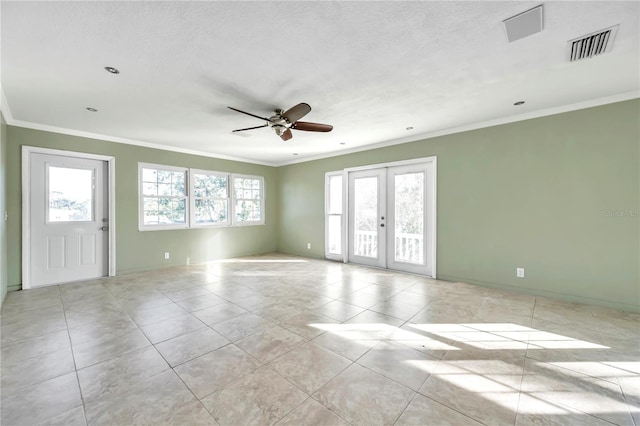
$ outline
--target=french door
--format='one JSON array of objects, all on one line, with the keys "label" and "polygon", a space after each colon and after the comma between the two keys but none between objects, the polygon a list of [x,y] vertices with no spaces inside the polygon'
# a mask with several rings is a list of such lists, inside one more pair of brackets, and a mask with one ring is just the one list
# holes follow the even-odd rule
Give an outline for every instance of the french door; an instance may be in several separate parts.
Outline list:
[{"label": "french door", "polygon": [[415,273],[435,277],[435,180],[433,162],[420,163],[353,171],[348,173],[348,262]]}]

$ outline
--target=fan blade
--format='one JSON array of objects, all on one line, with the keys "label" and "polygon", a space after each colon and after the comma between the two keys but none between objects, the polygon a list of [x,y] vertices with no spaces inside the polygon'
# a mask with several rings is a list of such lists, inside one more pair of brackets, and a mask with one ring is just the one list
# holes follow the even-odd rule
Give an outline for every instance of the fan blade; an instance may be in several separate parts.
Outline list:
[{"label": "fan blade", "polygon": [[286,141],[292,138],[292,133],[290,129],[288,129],[280,136],[282,140]]},{"label": "fan blade", "polygon": [[251,113],[246,112],[232,107],[227,107],[230,109],[247,115],[266,121],[270,121],[266,118],[255,115]]},{"label": "fan blade", "polygon": [[306,122],[296,122],[290,127],[296,130],[308,131],[319,132],[330,132],[333,128],[333,126],[326,124]]},{"label": "fan blade", "polygon": [[234,130],[231,132],[238,132],[243,131],[256,129],[266,127],[268,127],[268,124],[264,124],[264,125],[252,127],[240,129]]},{"label": "fan blade", "polygon": [[281,115],[291,123],[295,122],[310,112],[312,108],[308,104],[304,103],[300,103],[286,111]]}]

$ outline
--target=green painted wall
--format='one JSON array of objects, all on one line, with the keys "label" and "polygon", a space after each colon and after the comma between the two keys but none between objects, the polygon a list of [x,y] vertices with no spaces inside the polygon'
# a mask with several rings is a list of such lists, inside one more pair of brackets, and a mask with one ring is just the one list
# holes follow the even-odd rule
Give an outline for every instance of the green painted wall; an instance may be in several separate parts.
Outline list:
[{"label": "green painted wall", "polygon": [[[276,168],[177,153],[2,125],[2,171],[6,173],[7,237],[6,273],[9,290],[21,288],[21,233],[20,146],[28,145],[116,156],[117,271],[121,273],[278,250],[283,252],[321,258],[324,252],[324,172],[351,167],[437,155],[438,159],[438,278],[460,281],[636,311],[640,311],[640,99],[609,105],[325,159]],[[137,228],[137,165],[138,161],[197,168],[263,175],[266,183],[266,226],[141,232]],[[515,267],[526,268],[526,279],[515,279]],[[164,251],[171,251],[171,261],[163,260]]]},{"label": "green painted wall", "polygon": [[6,183],[6,152],[7,140],[6,131],[7,127],[4,118],[0,112],[0,306],[4,300],[8,287],[7,260],[7,224],[5,220],[6,202],[6,196],[7,192]]},{"label": "green painted wall", "polygon": [[[280,186],[279,251],[322,258],[324,251],[324,173],[351,167],[437,155],[437,274],[440,279],[467,282],[631,310],[640,312],[640,100],[624,102],[377,149],[282,167],[278,171]],[[525,267],[526,278],[515,278],[515,267]],[[305,249],[308,242],[312,243],[312,250]]]},{"label": "green painted wall", "polygon": [[[185,154],[28,129],[7,126],[7,199],[9,218],[7,225],[8,235],[8,283],[10,291],[21,287],[21,147],[25,145],[114,156],[116,166],[116,260],[117,274],[177,265],[193,264],[215,259],[269,252],[277,250],[277,210],[278,195],[277,170],[272,167]],[[266,224],[262,226],[253,226],[142,232],[138,231],[138,192],[137,185],[138,162],[144,162],[229,172],[243,173],[264,176],[266,193]],[[163,256],[166,251],[171,252],[171,259],[167,261]]]}]

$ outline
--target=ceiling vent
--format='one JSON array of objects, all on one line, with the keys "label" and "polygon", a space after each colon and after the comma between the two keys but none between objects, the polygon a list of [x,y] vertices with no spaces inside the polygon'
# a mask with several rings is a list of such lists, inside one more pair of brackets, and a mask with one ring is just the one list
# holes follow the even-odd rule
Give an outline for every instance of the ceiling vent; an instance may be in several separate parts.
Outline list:
[{"label": "ceiling vent", "polygon": [[512,42],[537,33],[542,31],[543,27],[543,6],[540,5],[531,9],[509,18],[503,21],[504,26],[508,42]]},{"label": "ceiling vent", "polygon": [[569,41],[567,47],[568,60],[571,62],[593,57],[610,51],[618,28],[618,25],[589,34]]}]

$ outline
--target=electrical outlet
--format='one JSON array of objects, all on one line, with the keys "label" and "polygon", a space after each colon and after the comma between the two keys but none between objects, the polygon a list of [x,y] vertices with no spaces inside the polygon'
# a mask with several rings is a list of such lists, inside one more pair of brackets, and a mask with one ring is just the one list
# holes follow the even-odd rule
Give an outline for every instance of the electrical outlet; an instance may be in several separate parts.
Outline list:
[{"label": "electrical outlet", "polygon": [[311,243],[307,243],[307,249],[310,250],[311,248]]},{"label": "electrical outlet", "polygon": [[517,268],[516,271],[516,276],[520,278],[526,277],[525,276],[524,268]]},{"label": "electrical outlet", "polygon": [[164,259],[166,260],[170,259],[170,254],[169,252],[165,252],[164,255]]}]

